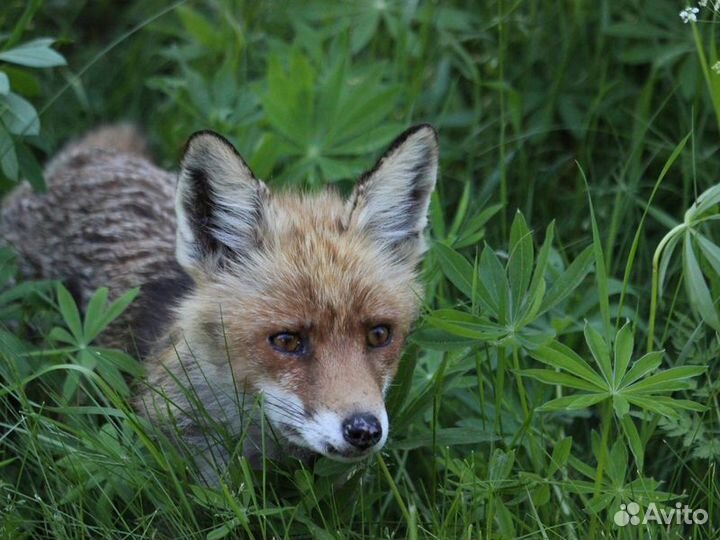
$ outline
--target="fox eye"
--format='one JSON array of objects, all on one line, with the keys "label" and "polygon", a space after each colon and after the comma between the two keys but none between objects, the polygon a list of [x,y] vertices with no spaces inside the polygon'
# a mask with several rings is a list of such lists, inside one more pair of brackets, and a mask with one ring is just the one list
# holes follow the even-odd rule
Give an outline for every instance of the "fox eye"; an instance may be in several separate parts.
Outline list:
[{"label": "fox eye", "polygon": [[278,351],[283,353],[298,354],[303,352],[304,348],[304,344],[302,338],[297,334],[286,332],[283,332],[276,334],[269,337],[269,341],[272,347]]},{"label": "fox eye", "polygon": [[390,342],[391,336],[391,332],[389,327],[385,325],[379,325],[370,329],[367,334],[367,342],[369,346],[375,348],[382,347],[386,345]]}]

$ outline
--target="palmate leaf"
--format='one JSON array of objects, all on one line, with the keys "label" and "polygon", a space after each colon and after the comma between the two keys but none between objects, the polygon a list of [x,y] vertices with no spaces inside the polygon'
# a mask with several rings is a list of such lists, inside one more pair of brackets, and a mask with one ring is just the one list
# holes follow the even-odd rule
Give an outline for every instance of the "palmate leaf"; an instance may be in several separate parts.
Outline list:
[{"label": "palmate leaf", "polygon": [[479,272],[486,284],[485,289],[488,295],[485,299],[490,306],[492,312],[497,318],[500,324],[506,324],[508,320],[508,297],[510,292],[509,285],[505,270],[494,251],[486,244],[481,253],[479,267]]},{"label": "palmate leaf", "polygon": [[628,395],[628,401],[639,408],[659,414],[666,417],[675,418],[679,417],[678,409],[697,411],[699,412],[705,410],[705,407],[695,402],[688,400],[673,399],[668,397],[653,395]]},{"label": "palmate leaf", "polygon": [[602,391],[605,388],[597,386],[582,379],[569,374],[551,370],[533,369],[519,370],[520,374],[530,377],[547,384],[557,384],[565,387],[594,392]]},{"label": "palmate leaf", "polygon": [[545,299],[547,289],[544,277],[551,249],[554,236],[554,220],[547,228],[544,241],[538,254],[533,274],[523,306],[519,317],[524,324],[533,320],[539,313]]},{"label": "palmate leaf", "polygon": [[572,437],[565,437],[557,442],[553,447],[553,449],[546,477],[550,477],[567,463],[572,447]]},{"label": "palmate leaf", "polygon": [[[679,242],[683,240],[682,255],[682,270],[686,291],[692,308],[705,323],[717,331],[720,331],[720,313],[717,306],[717,298],[713,298],[698,257],[704,257],[714,273],[720,272],[720,248],[702,234],[700,226],[707,221],[720,219],[720,215],[715,208],[720,202],[720,185],[716,185],[703,192],[685,213],[683,223],[677,224],[670,218],[664,219],[672,228],[660,242],[653,258],[653,278],[659,293],[651,299],[655,301],[663,292],[663,287],[672,256]],[[693,239],[697,244],[700,253],[694,252]]]},{"label": "palmate leaf", "polygon": [[695,377],[703,373],[707,369],[703,366],[684,366],[665,370],[650,376],[641,381],[624,388],[622,392],[633,393],[642,393],[665,392],[689,388],[690,386],[688,379]]},{"label": "palmate leaf", "polygon": [[108,291],[102,287],[94,294],[89,303],[84,323],[84,339],[88,344],[113,321],[119,317],[136,297],[139,293],[139,288],[135,288],[128,291],[116,299],[105,309]]},{"label": "palmate leaf", "polygon": [[514,316],[519,310],[532,276],[534,260],[534,252],[533,239],[522,214],[518,211],[512,223],[510,237],[510,254],[506,265],[512,299],[512,312]]},{"label": "palmate leaf", "polygon": [[93,295],[88,303],[86,310],[83,327],[83,334],[87,340],[87,336],[92,334],[97,335],[95,330],[100,320],[106,304],[108,296],[108,289],[104,287],[97,290]]},{"label": "palmate leaf", "polygon": [[539,348],[530,352],[531,356],[544,363],[558,369],[564,370],[590,383],[594,386],[600,388],[607,388],[606,383],[590,366],[586,361],[571,349],[557,341],[553,341],[550,345]]},{"label": "palmate leaf", "polygon": [[632,418],[629,414],[621,415],[620,423],[631,451],[634,457],[639,470],[642,471],[644,463],[644,446]]},{"label": "palmate leaf", "polygon": [[646,354],[636,361],[633,366],[621,380],[621,388],[629,385],[638,380],[648,373],[658,368],[662,361],[662,356],[665,351],[653,351]]},{"label": "palmate leaf", "polygon": [[64,321],[71,333],[77,345],[83,343],[83,336],[82,325],[79,311],[72,296],[63,284],[57,285],[57,294],[59,309]]},{"label": "palmate leaf", "polygon": [[630,404],[628,400],[623,396],[619,394],[612,395],[612,403],[615,414],[618,418],[622,418],[626,416],[629,412],[630,408]]},{"label": "palmate leaf", "polygon": [[475,339],[458,336],[452,333],[443,330],[439,328],[434,328],[426,325],[420,327],[411,334],[410,340],[421,347],[431,350],[442,351],[450,351],[464,349],[470,346],[477,345],[477,340]]},{"label": "palmate leaf", "polygon": [[499,327],[480,317],[467,313],[456,310],[448,309],[433,312],[427,319],[430,324],[458,336],[485,341],[498,339],[503,336],[505,332]]},{"label": "palmate leaf", "polygon": [[[457,223],[457,232],[459,239],[454,244],[457,248],[461,248],[477,244],[484,237],[484,225],[504,207],[501,203],[489,206],[473,216],[463,223],[459,219]],[[433,227],[436,232],[438,231]]]},{"label": "palmate leaf", "polygon": [[703,275],[698,261],[692,246],[692,237],[690,232],[686,232],[684,240],[683,259],[683,267],[686,286],[691,305],[695,307],[702,318],[707,324],[717,331],[720,331],[720,319],[716,307],[714,306],[712,294],[707,284]]},{"label": "palmate leaf", "polygon": [[687,223],[691,223],[696,220],[709,210],[720,203],[720,183],[708,189],[700,195],[693,205],[687,210],[684,217],[684,221]]},{"label": "palmate leaf", "polygon": [[595,360],[596,364],[600,367],[601,373],[611,388],[613,385],[613,371],[611,366],[610,353],[610,349],[608,345],[601,335],[591,325],[586,322],[584,330],[585,339]]},{"label": "palmate leaf", "polygon": [[472,266],[464,257],[451,248],[441,243],[436,243],[433,248],[436,254],[442,270],[445,275],[452,284],[469,299],[472,299],[473,293],[474,270]]},{"label": "palmate leaf", "polygon": [[537,409],[542,412],[559,411],[580,410],[584,409],[608,399],[610,393],[604,392],[605,393],[585,394],[579,394],[553,399]]},{"label": "palmate leaf", "polygon": [[720,247],[719,247],[702,234],[698,232],[695,237],[702,252],[708,262],[716,273],[720,275]]},{"label": "palmate leaf", "polygon": [[629,321],[621,328],[616,337],[614,344],[614,351],[615,361],[613,373],[614,380],[621,382],[625,375],[632,355],[634,344],[634,336]]},{"label": "palmate leaf", "polygon": [[[487,330],[488,338],[502,336],[501,345],[533,350],[545,344],[555,333],[544,324],[542,331],[532,325],[542,315],[564,300],[576,289],[592,265],[592,253],[589,247],[555,279],[548,292],[545,277],[550,257],[554,235],[554,223],[548,226],[543,243],[535,259],[535,251],[531,232],[522,214],[518,212],[511,227],[508,263],[502,264],[498,255],[487,243],[474,264],[450,246],[455,230],[461,221],[458,217],[454,220],[447,240],[443,243],[436,243],[433,249],[444,275],[471,303],[474,309],[486,318],[486,324],[497,326],[495,331]],[[465,190],[458,209],[460,214],[464,214],[469,190]],[[437,326],[441,325],[450,332],[454,331],[445,323],[436,319],[431,324]],[[458,335],[468,337],[466,329],[457,327]],[[441,218],[433,218],[444,228]],[[497,211],[493,208],[483,219]]]},{"label": "palmate leaf", "polygon": [[592,246],[587,246],[552,285],[550,289],[547,293],[540,308],[540,314],[552,309],[565,299],[578,287],[589,271],[593,263],[593,255]]},{"label": "palmate leaf", "polygon": [[[583,392],[553,400],[540,407],[539,411],[578,410],[610,399],[616,416],[621,421],[629,417],[630,404],[666,416],[676,416],[672,406],[682,409],[703,410],[702,405],[688,400],[675,399],[666,394],[691,388],[693,384],[692,379],[705,371],[706,366],[680,366],[648,375],[659,367],[663,353],[659,351],[649,353],[638,359],[627,373],[634,341],[629,321],[615,334],[613,351],[614,359],[610,359],[610,348],[603,337],[588,323],[585,328],[585,338],[599,371],[594,370],[585,360],[572,350],[556,341],[529,351],[532,357],[560,371],[529,369],[519,371],[520,375],[533,378],[545,384],[551,384],[582,391]],[[633,426],[625,425],[623,429],[630,444],[635,446],[634,452],[638,461],[642,460],[639,449],[637,433]]]}]

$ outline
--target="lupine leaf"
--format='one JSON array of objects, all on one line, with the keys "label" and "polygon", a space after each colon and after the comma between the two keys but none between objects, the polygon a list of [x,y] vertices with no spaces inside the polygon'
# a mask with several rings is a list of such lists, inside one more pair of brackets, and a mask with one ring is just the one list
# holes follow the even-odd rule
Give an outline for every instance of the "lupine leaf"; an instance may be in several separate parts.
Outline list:
[{"label": "lupine leaf", "polygon": [[571,451],[573,441],[571,437],[565,437],[559,441],[554,445],[546,477],[551,476],[566,464]]},{"label": "lupine leaf", "polygon": [[[706,370],[706,366],[682,366],[668,369],[650,376],[624,389],[625,392],[631,392],[635,393],[640,392],[650,392],[669,391],[686,388],[687,379],[700,375]],[[678,383],[684,383],[679,386]]]},{"label": "lupine leaf", "polygon": [[452,284],[460,290],[468,299],[472,299],[473,291],[473,278],[474,270],[472,266],[463,256],[451,248],[441,243],[436,243],[433,248],[437,255],[442,271]]},{"label": "lupine leaf", "polygon": [[526,297],[526,303],[525,310],[527,319],[533,319],[539,312],[540,308],[543,304],[546,291],[546,286],[544,276],[554,236],[554,220],[547,228],[544,241],[539,251],[533,274]]},{"label": "lupine leaf", "polygon": [[585,338],[593,356],[608,384],[612,386],[612,370],[610,356],[610,350],[606,341],[590,324],[586,322],[584,330]]},{"label": "lupine leaf", "polygon": [[57,289],[57,296],[61,315],[70,331],[75,339],[75,343],[79,344],[83,343],[83,335],[80,314],[76,305],[75,301],[71,295],[62,284],[58,284]]},{"label": "lupine leaf", "polygon": [[623,388],[642,378],[646,374],[658,368],[662,361],[662,357],[665,351],[653,351],[644,355],[634,363],[632,368],[627,373],[621,381],[621,388]]},{"label": "lupine leaf", "polygon": [[508,308],[509,286],[505,270],[494,251],[486,244],[481,254],[479,269],[481,279],[480,281],[485,283],[486,288],[493,303],[496,308],[495,312],[501,325],[508,321]]},{"label": "lupine leaf", "polygon": [[527,369],[519,371],[521,375],[530,377],[546,384],[555,384],[586,391],[595,392],[604,390],[604,387],[599,387],[582,379],[569,374],[550,370],[534,369]]},{"label": "lupine leaf", "polygon": [[546,294],[540,309],[541,314],[555,307],[572,293],[580,284],[587,274],[593,262],[593,257],[592,246],[588,246],[577,256],[563,273],[558,278],[552,285]]},{"label": "lupine leaf", "polygon": [[606,392],[605,393],[593,394],[580,394],[554,399],[546,403],[537,409],[541,411],[582,410],[607,399],[610,394]]},{"label": "lupine leaf", "polygon": [[497,339],[506,333],[504,330],[486,320],[468,313],[456,310],[446,309],[448,310],[439,310],[434,312],[426,318],[427,322],[436,327],[456,335],[483,341]]},{"label": "lupine leaf", "polygon": [[683,251],[684,274],[687,290],[691,303],[697,310],[704,322],[717,331],[720,331],[720,320],[712,298],[712,294],[706,283],[693,249],[690,234],[686,232],[684,240],[684,253]]},{"label": "lupine leaf", "polygon": [[625,375],[632,355],[634,344],[634,337],[629,320],[616,334],[614,345],[614,371],[613,376],[614,386],[618,386]]},{"label": "lupine leaf", "polygon": [[507,264],[507,271],[509,278],[510,290],[512,294],[513,317],[517,317],[522,300],[523,299],[530,281],[533,268],[534,256],[533,241],[531,233],[526,223],[522,214],[518,211],[512,223],[510,237],[510,249],[509,258]]},{"label": "lupine leaf", "polygon": [[101,320],[108,296],[108,290],[105,286],[95,291],[88,303],[85,314],[83,332],[86,342],[90,342],[96,336],[99,331],[96,329],[102,321]]},{"label": "lupine leaf", "polygon": [[639,470],[642,471],[644,464],[644,448],[638,432],[631,415],[626,415],[620,418],[620,423],[621,425],[630,449],[634,457]]},{"label": "lupine leaf", "polygon": [[607,388],[607,383],[591,368],[589,364],[578,355],[571,349],[556,341],[549,345],[530,351],[531,356],[542,362],[557,368],[562,369],[591,383],[601,388]]}]

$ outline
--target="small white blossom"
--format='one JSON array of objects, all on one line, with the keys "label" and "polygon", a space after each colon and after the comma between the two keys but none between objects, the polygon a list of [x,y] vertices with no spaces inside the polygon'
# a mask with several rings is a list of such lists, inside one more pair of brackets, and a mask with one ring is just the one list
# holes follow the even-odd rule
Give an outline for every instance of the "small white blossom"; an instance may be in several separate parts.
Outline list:
[{"label": "small white blossom", "polygon": [[714,0],[713,6],[713,10],[718,11],[720,11],[720,0]]},{"label": "small white blossom", "polygon": [[720,61],[718,61],[714,63],[711,68],[713,72],[717,73],[715,74],[720,74]]},{"label": "small white blossom", "polygon": [[699,0],[698,4],[699,4],[700,7],[706,7],[708,2],[708,0]]},{"label": "small white blossom", "polygon": [[697,22],[697,15],[699,12],[699,8],[695,7],[687,7],[679,13],[680,18],[682,19],[683,23],[693,22]]}]

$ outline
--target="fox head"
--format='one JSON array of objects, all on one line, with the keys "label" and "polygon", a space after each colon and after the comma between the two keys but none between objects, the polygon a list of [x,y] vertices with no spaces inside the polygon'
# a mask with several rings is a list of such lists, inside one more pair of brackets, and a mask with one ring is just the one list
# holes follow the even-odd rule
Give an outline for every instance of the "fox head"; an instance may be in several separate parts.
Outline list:
[{"label": "fox head", "polygon": [[264,412],[276,432],[292,443],[340,461],[358,460],[383,447],[390,429],[383,399],[394,375],[407,332],[416,317],[421,294],[416,269],[425,249],[423,236],[430,197],[435,186],[438,166],[438,141],[433,127],[421,124],[402,133],[372,169],[361,176],[347,200],[330,190],[321,193],[273,192],[255,176],[233,146],[224,138],[207,130],[193,135],[187,144],[179,177],[176,201],[177,223],[176,259],[197,283],[192,300],[182,308],[183,330],[206,362],[229,363],[235,380],[263,397]]}]

